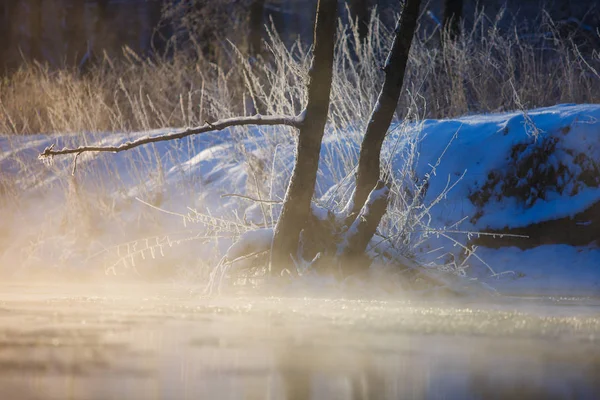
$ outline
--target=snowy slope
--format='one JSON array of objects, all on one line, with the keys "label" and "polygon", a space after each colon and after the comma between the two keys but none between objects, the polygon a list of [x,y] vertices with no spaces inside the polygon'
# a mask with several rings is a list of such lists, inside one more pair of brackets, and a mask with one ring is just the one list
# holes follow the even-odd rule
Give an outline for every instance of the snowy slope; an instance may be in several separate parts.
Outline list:
[{"label": "snowy slope", "polygon": [[[511,232],[520,234],[539,235],[541,231],[527,228],[541,224],[542,229],[564,229],[562,225],[548,223],[561,219],[572,220],[573,229],[598,231],[600,215],[583,214],[586,220],[578,221],[574,218],[600,203],[600,107],[596,105],[561,105],[527,112],[471,116],[453,120],[424,122],[418,146],[420,154],[416,169],[422,179],[428,174],[436,174],[429,182],[425,203],[431,202],[449,185],[459,182],[432,210],[431,228],[471,232]],[[502,247],[498,249],[479,249],[477,254],[489,264],[499,276],[488,279],[489,283],[506,291],[550,293],[570,292],[591,295],[600,295],[600,235],[597,240],[578,247],[561,244],[538,246],[538,237],[519,238],[512,241],[524,250],[513,247]],[[442,238],[425,245],[427,249],[452,246],[451,242]],[[499,236],[485,240],[486,244],[502,243]],[[560,236],[568,238],[573,235],[557,235],[552,232],[543,232],[543,236]],[[476,235],[466,234],[468,240],[476,239]],[[394,164],[403,162],[399,158]]]},{"label": "snowy slope", "polygon": [[[425,121],[419,150],[421,155],[417,169],[421,177],[431,171],[431,164],[435,163],[446,147],[450,144],[435,172],[438,178],[431,181],[428,196],[430,200],[443,190],[447,177],[454,181],[466,171],[464,177],[456,189],[452,191],[436,213],[438,226],[451,225],[465,216],[474,217],[480,212],[484,214],[470,227],[480,229],[527,226],[532,223],[574,215],[600,200],[600,176],[596,176],[593,185],[588,186],[574,176],[581,172],[582,166],[575,162],[579,154],[583,154],[600,167],[600,108],[595,105],[561,105],[528,112],[528,116],[535,128],[528,126],[523,113],[498,114],[474,116],[445,121]],[[545,198],[536,198],[535,193],[528,193],[527,202],[509,194],[501,197],[506,178],[515,175],[517,171],[512,166],[511,153],[517,145],[530,145],[518,156],[523,160],[548,138],[559,140],[557,147],[552,153],[544,152],[551,157],[543,162],[544,166],[558,170],[563,163],[568,174],[558,178],[563,193],[558,192],[555,184],[550,181]],[[493,170],[508,174],[492,189],[492,198],[479,208],[468,197],[489,183],[489,175]],[[519,177],[518,182],[529,191],[533,191],[535,185],[531,184],[539,174],[532,165],[523,172],[526,177]],[[531,129],[537,129],[540,133],[536,142]]]},{"label": "snowy slope", "polygon": [[[135,254],[145,256],[143,249],[164,250],[162,245],[140,244],[139,238],[172,234],[168,241],[180,238],[174,232],[180,229],[182,241],[201,229],[189,220],[208,216],[264,226],[276,218],[280,206],[271,204],[265,209],[240,197],[220,197],[229,194],[241,194],[276,200],[282,199],[293,163],[294,147],[292,134],[286,128],[238,130],[194,137],[171,143],[160,143],[117,154],[84,154],[79,158],[75,181],[71,178],[72,158],[56,158],[50,167],[37,160],[37,154],[53,142],[57,147],[96,143],[113,144],[160,132],[109,135],[0,137],[0,215],[2,222],[0,233],[0,271],[18,271],[23,264],[75,265],[82,269],[94,264],[88,255],[114,252],[115,246],[130,241],[140,246]],[[473,116],[441,121],[428,120],[391,130],[384,149],[394,175],[406,170],[408,147],[415,143],[414,180],[427,183],[423,204],[432,204],[448,186],[453,188],[429,210],[431,229],[463,232],[452,233],[460,242],[470,245],[475,233],[492,230],[524,228],[540,222],[576,216],[600,201],[600,177],[597,173],[600,154],[600,105],[561,105],[533,111]],[[481,249],[477,252],[497,273],[511,272],[490,277],[489,270],[474,258],[468,262],[467,275],[479,278],[508,291],[600,294],[600,254],[593,242],[581,248],[560,243],[523,250],[508,247]],[[323,146],[316,201],[325,206],[342,206],[351,189],[352,168],[357,159],[358,139],[354,133],[334,132],[326,136]],[[221,237],[217,239],[199,239],[183,252],[161,259],[174,263],[214,262],[232,242]],[[416,260],[429,263],[444,254],[461,252],[450,240],[425,232],[426,240],[414,239]],[[213,220],[212,236],[225,236],[230,227],[217,228]],[[182,214],[178,216],[162,213],[140,202],[136,198],[162,209]],[[82,235],[79,224],[86,220],[88,236]]]}]

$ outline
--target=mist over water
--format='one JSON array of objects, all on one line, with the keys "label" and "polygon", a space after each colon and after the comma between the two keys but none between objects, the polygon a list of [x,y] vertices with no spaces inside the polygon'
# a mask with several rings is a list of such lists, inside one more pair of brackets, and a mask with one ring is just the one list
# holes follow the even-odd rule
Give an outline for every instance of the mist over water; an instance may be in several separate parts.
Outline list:
[{"label": "mist over water", "polygon": [[193,294],[185,287],[169,285],[27,285],[3,285],[0,298],[0,398],[23,399],[49,398],[94,399],[183,399],[187,398],[278,399],[523,398],[596,398],[600,393],[600,299],[563,298],[428,300],[407,299],[367,300],[267,297],[229,297],[207,298]]},{"label": "mist over water", "polygon": [[[394,39],[397,0],[380,0],[370,13],[366,0],[352,1],[335,11],[335,2],[300,1],[0,0],[0,399],[545,399],[559,398],[600,399],[599,167],[600,72],[600,15],[587,4],[542,8],[503,0],[449,14],[466,23],[457,31],[442,20],[452,1],[408,2]],[[306,199],[292,252],[298,273],[279,286],[270,284],[280,272],[266,267],[279,251],[276,224],[286,225],[281,203],[294,207],[293,198]],[[358,215],[341,205],[364,205],[352,194],[374,185],[360,185],[363,156],[376,161],[390,191],[374,191]],[[346,271],[346,256],[352,249],[373,261],[367,273]],[[309,179],[293,179],[314,192],[294,195],[291,173],[306,168]],[[347,277],[343,282],[319,274],[328,259]],[[243,127],[247,122],[272,123],[280,113],[290,127]],[[352,239],[361,233],[363,221],[370,232],[360,250]],[[312,134],[325,136],[306,147],[303,140]],[[565,293],[575,297],[531,296],[542,293]],[[304,166],[303,147],[314,164]],[[330,74],[317,72],[333,61]],[[310,133],[309,125],[327,127]]]}]

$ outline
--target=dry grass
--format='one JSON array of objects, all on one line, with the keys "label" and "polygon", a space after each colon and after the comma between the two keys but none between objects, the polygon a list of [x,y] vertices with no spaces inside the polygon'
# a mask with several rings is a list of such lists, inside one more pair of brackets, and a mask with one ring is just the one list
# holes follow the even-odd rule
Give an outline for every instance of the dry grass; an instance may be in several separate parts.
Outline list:
[{"label": "dry grass", "polygon": [[[80,75],[74,70],[51,71],[42,65],[26,65],[4,82],[0,88],[0,131],[13,134],[90,132],[133,131],[169,126],[183,126],[197,124],[211,113],[204,110],[227,108],[228,104],[213,104],[212,98],[227,99],[233,97],[229,92],[228,84],[230,77],[215,67],[211,66],[201,68],[199,63],[177,57],[171,60],[141,60],[125,49],[127,57],[124,61],[114,62],[107,59],[99,66],[86,75]],[[205,92],[211,94],[210,98],[203,96]]]},{"label": "dry grass", "polygon": [[[206,120],[259,112],[266,114],[297,114],[305,103],[305,84],[310,57],[309,46],[299,42],[287,47],[274,30],[270,29],[265,58],[252,61],[230,44],[225,44],[224,63],[218,66],[189,48],[168,58],[141,59],[126,48],[118,61],[108,57],[83,76],[75,70],[53,71],[39,64],[28,64],[0,83],[0,132],[12,134],[53,133],[92,133],[142,131],[157,128],[200,125]],[[548,18],[534,30],[502,30],[479,14],[474,27],[455,43],[436,33],[420,34],[414,44],[403,96],[398,107],[400,117],[415,121],[425,118],[443,118],[478,112],[490,112],[528,108],[566,102],[587,103],[600,101],[600,56],[580,51],[573,38],[560,36],[555,26]],[[357,27],[340,25],[330,112],[330,135],[337,135],[341,140],[333,141],[320,165],[328,170],[332,182],[342,182],[335,193],[321,200],[330,208],[342,207],[350,192],[362,128],[368,119],[383,79],[382,66],[393,35],[373,14],[369,36],[364,43],[356,43]],[[64,242],[64,233],[56,233],[57,219],[63,218],[75,233],[72,237],[80,237],[79,223],[95,226],[123,225],[124,237],[139,237],[139,232],[131,233],[130,222],[119,222],[124,205],[115,201],[104,187],[115,181],[119,191],[126,192],[117,169],[107,161],[106,171],[89,171],[79,180],[89,185],[63,185],[62,190],[70,205],[64,216],[41,222],[35,234],[26,240],[41,253],[46,245],[69,254],[57,256],[61,264],[76,246]],[[415,181],[414,168],[418,155],[414,125],[402,124],[394,136],[407,141],[405,170],[399,171],[384,170],[393,178],[393,200],[380,231],[401,254],[407,255],[427,237],[413,232],[425,230],[431,205],[421,204],[426,182]],[[287,185],[289,161],[280,155],[280,145],[288,146],[294,141],[290,129],[265,129],[261,138],[250,151],[242,140],[236,140],[233,157],[246,161],[251,181],[246,186],[251,196],[277,200]],[[126,166],[135,177],[133,185],[145,187],[152,178],[148,174],[154,167],[158,176],[162,176],[161,161],[148,146],[132,155]],[[18,189],[14,183],[0,175],[0,202],[18,198]],[[274,223],[277,211],[271,206],[263,211],[265,225]],[[161,250],[164,243],[144,244],[139,252]],[[201,237],[188,233],[193,240],[218,240],[219,232]],[[236,138],[256,140],[247,130],[233,131]],[[192,192],[198,185],[191,181],[182,185]],[[143,197],[147,199],[155,195],[150,184]],[[37,262],[37,251],[22,250]],[[24,165],[21,174],[25,174],[36,166]],[[148,224],[143,223],[138,230],[146,232]],[[210,229],[203,216],[198,221]],[[127,249],[126,256],[123,260],[133,257]]]},{"label": "dry grass", "polygon": [[[228,43],[223,43],[219,67],[202,56],[202,49],[181,51],[169,58],[141,59],[128,49],[124,49],[122,58],[114,61],[106,56],[102,62],[83,76],[75,70],[52,71],[39,64],[27,64],[0,83],[0,132],[14,134],[62,132],[92,132],[133,131],[172,126],[195,125],[212,118],[253,112],[293,114],[301,110],[304,98],[304,83],[309,57],[308,45],[297,42],[289,49],[272,29],[267,42],[268,55],[258,61],[249,59]],[[423,32],[415,42],[409,66],[405,92],[399,106],[402,114],[409,108],[418,108],[420,117],[443,118],[482,112],[493,112],[543,106],[566,102],[579,103],[598,102],[600,90],[600,56],[581,52],[572,37],[562,35],[554,23],[545,14],[534,30],[516,26],[501,30],[495,21],[490,21],[481,13],[475,16],[474,26],[455,43],[437,32]],[[336,77],[333,90],[331,117],[335,125],[358,127],[367,119],[382,79],[381,67],[392,35],[374,14],[366,42],[355,44],[356,26],[341,26],[337,49]]]}]

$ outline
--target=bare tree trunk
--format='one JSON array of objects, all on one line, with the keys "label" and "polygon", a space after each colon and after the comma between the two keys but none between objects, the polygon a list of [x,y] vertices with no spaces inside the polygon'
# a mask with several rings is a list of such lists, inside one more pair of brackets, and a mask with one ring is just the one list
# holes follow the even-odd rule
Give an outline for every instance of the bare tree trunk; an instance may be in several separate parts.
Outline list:
[{"label": "bare tree trunk", "polygon": [[16,0],[5,0],[0,3],[0,75],[10,69],[12,63],[11,56],[9,49],[13,45],[12,40],[12,19],[16,4]]},{"label": "bare tree trunk", "polygon": [[42,0],[30,0],[29,5],[29,19],[30,41],[30,57],[34,60],[43,61],[42,42],[43,27],[42,6]]},{"label": "bare tree trunk", "polygon": [[79,66],[80,72],[84,73],[88,72],[92,65],[98,62],[101,58],[102,49],[104,49],[107,45],[105,32],[106,22],[108,18],[108,12],[109,0],[97,0],[96,3],[95,17],[92,29],[91,39],[87,44],[87,51],[84,56],[80,61]]},{"label": "bare tree trunk", "polygon": [[337,255],[341,273],[343,277],[366,270],[369,265],[371,260],[367,257],[366,250],[368,245],[374,235],[379,224],[386,211],[389,197],[389,188],[383,181],[379,181],[368,197],[359,214],[350,227],[344,236]]},{"label": "bare tree trunk", "polygon": [[[288,125],[299,129],[295,163],[280,217],[275,228],[268,274],[273,277],[280,276],[285,269],[296,274],[294,261],[314,267],[321,260],[329,261],[336,257],[343,276],[364,270],[369,261],[365,251],[386,210],[389,190],[383,182],[379,182],[381,147],[390,124],[401,92],[406,66],[418,15],[420,0],[408,0],[396,29],[396,34],[393,45],[385,65],[385,81],[362,143],[358,169],[357,188],[349,205],[350,215],[347,221],[348,229],[341,229],[333,213],[327,213],[327,218],[323,219],[321,210],[313,212],[311,205],[315,187],[323,135],[328,115],[333,72],[335,36],[337,25],[337,0],[318,0],[314,33],[314,53],[311,67],[309,71],[308,96],[306,108],[298,117],[260,116],[231,118],[168,134],[144,138],[114,146],[87,146],[55,150],[53,145],[45,149],[40,158],[75,153],[74,172],[78,154],[85,152],[119,152],[150,143],[178,139],[193,135],[222,130],[228,127],[251,125]],[[314,260],[308,264],[304,261],[306,253]],[[311,248],[304,248],[307,242]],[[319,231],[325,235],[314,234]]]},{"label": "bare tree trunk", "polygon": [[249,42],[250,52],[253,56],[257,56],[261,54],[262,50],[263,17],[265,0],[253,0],[250,7],[249,26]]},{"label": "bare tree trunk", "polygon": [[85,19],[85,3],[80,0],[69,0],[65,5],[65,23],[63,35],[67,46],[67,63],[73,63],[78,64],[84,56],[87,50],[87,39]]},{"label": "bare tree trunk", "polygon": [[380,177],[380,156],[382,145],[390,125],[400,96],[412,41],[416,27],[420,4],[420,0],[407,0],[395,30],[396,35],[389,55],[384,66],[385,76],[384,84],[370,118],[363,141],[361,145],[357,175],[356,186],[351,202],[347,208],[349,212],[349,222],[351,222],[361,209],[371,191],[376,185]]},{"label": "bare tree trunk", "polygon": [[454,40],[459,37],[460,34],[463,5],[463,0],[445,0],[444,6],[444,10],[443,23],[444,32],[447,32],[449,40]]},{"label": "bare tree trunk", "polygon": [[171,22],[163,18],[163,0],[152,0],[149,5],[150,9],[149,13],[150,25],[153,31],[152,33],[151,48],[154,53],[164,57],[167,49],[167,43],[173,34]]},{"label": "bare tree trunk", "polygon": [[[108,17],[109,0],[97,0],[96,19],[95,19],[93,36],[93,52],[100,53],[102,48],[106,47],[107,44],[103,41],[107,23]],[[98,54],[95,56],[99,56]]]},{"label": "bare tree trunk", "polygon": [[275,229],[269,269],[271,276],[279,276],[284,269],[294,272],[292,256],[297,254],[299,236],[311,213],[311,203],[316,181],[321,145],[328,113],[332,76],[334,53],[335,36],[337,25],[337,0],[319,0],[317,7],[317,14],[314,31],[314,51],[312,65],[309,72],[308,95],[308,100],[298,138],[296,160],[292,176],[286,194],[282,211]]}]

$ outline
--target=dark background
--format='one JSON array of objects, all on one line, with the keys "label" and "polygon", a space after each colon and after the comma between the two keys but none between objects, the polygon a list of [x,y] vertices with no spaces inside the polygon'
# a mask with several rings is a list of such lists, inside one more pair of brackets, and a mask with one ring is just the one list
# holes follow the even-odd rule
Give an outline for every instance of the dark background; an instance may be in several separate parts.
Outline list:
[{"label": "dark background", "polygon": [[[3,72],[12,71],[25,62],[36,60],[57,68],[65,66],[81,66],[93,59],[103,56],[104,52],[111,57],[121,57],[125,45],[136,54],[143,57],[154,54],[169,56],[169,39],[177,32],[180,46],[183,41],[181,32],[186,31],[184,36],[196,35],[205,53],[210,54],[226,40],[230,40],[252,52],[261,51],[256,48],[257,38],[265,34],[261,27],[272,22],[280,33],[290,41],[298,35],[309,42],[316,0],[87,0],[0,0],[0,66]],[[582,29],[594,34],[600,25],[600,1],[566,0],[507,0],[490,0],[484,1],[464,0],[463,15],[466,27],[471,23],[476,7],[484,7],[486,15],[492,22],[502,8],[507,7],[502,19],[508,24],[516,21],[522,25],[533,24],[540,17],[542,8],[556,21],[563,21],[573,29]],[[377,6],[384,21],[391,25],[400,6],[399,0],[352,0],[345,2],[355,15],[364,17],[365,11]],[[443,20],[443,0],[434,0],[424,4],[423,12],[430,11],[434,17],[422,17],[424,27],[431,26],[435,18]],[[345,7],[340,7],[342,15],[347,13]]]}]

